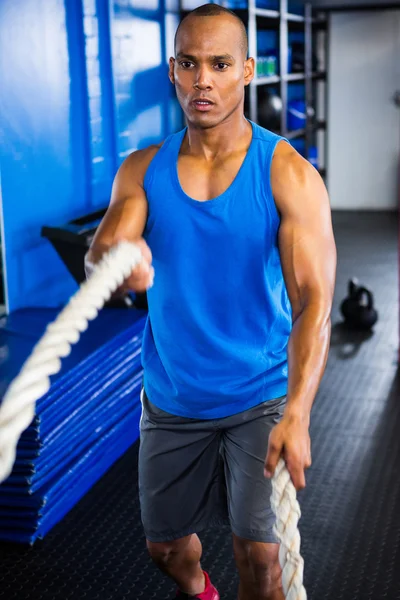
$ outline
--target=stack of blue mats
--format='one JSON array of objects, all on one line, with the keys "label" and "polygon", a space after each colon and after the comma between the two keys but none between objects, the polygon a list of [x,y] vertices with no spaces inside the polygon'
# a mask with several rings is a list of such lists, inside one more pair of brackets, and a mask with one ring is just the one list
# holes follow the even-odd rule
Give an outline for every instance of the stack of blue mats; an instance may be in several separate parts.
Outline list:
[{"label": "stack of blue mats", "polygon": [[[62,370],[51,379],[50,391],[37,402],[35,419],[21,437],[17,450],[17,459],[11,476],[0,485],[0,540],[31,544],[38,538],[42,538],[77,502],[138,437],[138,426],[141,412],[140,393],[142,380],[141,351],[142,334],[145,322],[145,313],[132,309],[104,309],[81,336],[80,342],[72,347],[71,355],[63,360]],[[0,399],[43,333],[47,324],[56,318],[57,312],[51,309],[24,309],[0,320]]]}]

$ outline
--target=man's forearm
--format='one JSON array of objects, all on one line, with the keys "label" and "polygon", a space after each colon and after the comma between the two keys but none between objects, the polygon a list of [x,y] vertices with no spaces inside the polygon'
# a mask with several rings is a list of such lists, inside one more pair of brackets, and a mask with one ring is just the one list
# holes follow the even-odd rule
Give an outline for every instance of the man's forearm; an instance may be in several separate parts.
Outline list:
[{"label": "man's forearm", "polygon": [[309,422],[312,405],[325,369],[329,348],[331,329],[330,312],[317,305],[306,306],[294,322],[288,345],[288,363],[289,367],[287,403],[284,416],[296,418]]},{"label": "man's forearm", "polygon": [[84,260],[84,265],[86,277],[89,277],[92,273],[97,263],[100,262],[104,254],[106,254],[111,249],[111,245],[97,243],[96,245],[92,244],[85,255]]}]

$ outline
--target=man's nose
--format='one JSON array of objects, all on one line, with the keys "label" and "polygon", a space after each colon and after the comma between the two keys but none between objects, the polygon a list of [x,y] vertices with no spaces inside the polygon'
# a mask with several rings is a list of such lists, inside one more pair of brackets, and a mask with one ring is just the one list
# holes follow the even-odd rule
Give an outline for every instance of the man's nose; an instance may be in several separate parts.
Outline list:
[{"label": "man's nose", "polygon": [[212,77],[209,68],[206,66],[199,66],[196,72],[197,76],[194,85],[194,87],[200,90],[212,89],[213,86],[212,81]]}]

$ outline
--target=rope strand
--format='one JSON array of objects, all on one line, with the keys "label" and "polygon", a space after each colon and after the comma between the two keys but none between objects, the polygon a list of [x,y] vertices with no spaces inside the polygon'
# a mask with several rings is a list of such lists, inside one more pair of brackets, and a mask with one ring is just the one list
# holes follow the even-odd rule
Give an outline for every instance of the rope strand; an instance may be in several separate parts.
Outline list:
[{"label": "rope strand", "polygon": [[94,319],[105,303],[142,260],[141,252],[136,246],[127,242],[122,242],[109,251],[95,268],[89,280],[83,283],[79,289],[53,323],[49,324],[43,336],[36,345],[17,376],[9,387],[0,406],[0,483],[10,475],[16,458],[16,447],[22,433],[30,424],[34,418],[36,401],[50,389],[50,376],[56,374],[61,368],[61,359],[70,354],[71,344],[77,343],[81,333],[87,329],[89,321]]},{"label": "rope strand", "polygon": [[276,518],[274,532],[280,542],[279,559],[282,570],[282,582],[283,590],[286,600],[306,600],[307,596],[303,583],[303,576],[304,562],[300,554],[300,534],[298,528],[298,523],[301,513],[299,504],[297,500],[296,491],[284,461],[281,457],[272,479],[272,486],[271,505]]}]

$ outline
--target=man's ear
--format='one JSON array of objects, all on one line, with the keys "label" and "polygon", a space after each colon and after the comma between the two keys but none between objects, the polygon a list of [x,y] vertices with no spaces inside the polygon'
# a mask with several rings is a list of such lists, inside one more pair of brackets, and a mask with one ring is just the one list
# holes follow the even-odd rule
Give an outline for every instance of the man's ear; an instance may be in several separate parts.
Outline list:
[{"label": "man's ear", "polygon": [[174,70],[175,62],[175,58],[171,57],[169,60],[169,78],[172,84],[175,84]]},{"label": "man's ear", "polygon": [[250,57],[245,61],[244,66],[244,74],[245,86],[248,86],[253,79],[254,79],[255,63],[254,59]]}]

